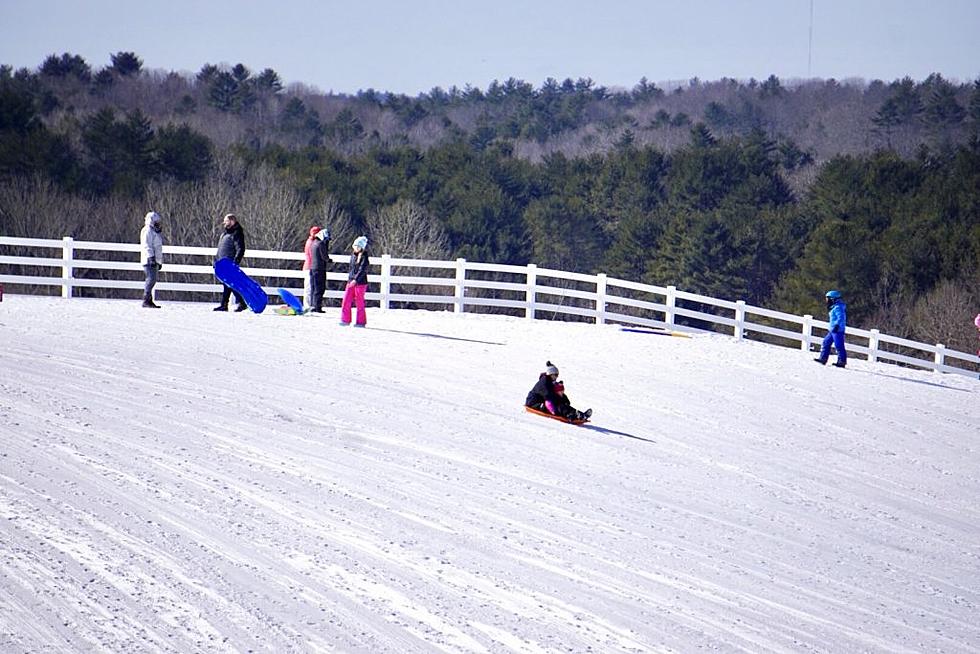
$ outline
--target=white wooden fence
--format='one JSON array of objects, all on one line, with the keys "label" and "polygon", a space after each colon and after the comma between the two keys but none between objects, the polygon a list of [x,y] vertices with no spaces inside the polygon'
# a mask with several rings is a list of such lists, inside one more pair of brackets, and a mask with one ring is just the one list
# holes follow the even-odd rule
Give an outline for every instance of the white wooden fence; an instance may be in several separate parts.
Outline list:
[{"label": "white wooden fence", "polygon": [[[370,282],[379,290],[366,296],[385,310],[404,303],[448,309],[458,313],[478,307],[492,307],[519,313],[530,319],[572,315],[591,320],[600,325],[610,323],[693,332],[727,332],[735,337],[789,344],[807,352],[818,346],[827,330],[827,322],[808,315],[796,316],[734,301],[716,299],[665,287],[653,286],[609,277],[604,274],[590,275],[526,266],[475,263],[460,259],[449,261],[401,259],[386,254],[374,257]],[[8,292],[28,292],[37,287],[59,287],[63,298],[80,295],[79,289],[92,288],[143,291],[143,272],[136,244],[76,241],[69,236],[59,240],[0,237],[0,284],[5,284]],[[877,329],[865,330],[848,327],[847,335],[848,352],[865,355],[870,362],[894,363],[975,377],[980,358],[975,355],[948,349],[942,344],[931,345],[882,334]],[[213,247],[164,246],[165,266],[155,291],[185,293],[220,292],[221,286],[213,279]],[[277,280],[265,289],[276,298],[275,288],[282,286],[302,296],[307,275],[301,269],[303,253],[248,249],[244,271],[259,282]],[[330,272],[327,280],[336,282],[326,297],[341,298],[345,273]],[[13,266],[52,271],[50,275],[10,274]],[[201,281],[168,282],[166,276],[176,274]],[[335,264],[347,261],[346,255],[330,255]],[[265,261],[281,267],[260,267],[254,264]],[[170,263],[200,258],[203,263]],[[99,271],[88,275],[81,271]]]}]

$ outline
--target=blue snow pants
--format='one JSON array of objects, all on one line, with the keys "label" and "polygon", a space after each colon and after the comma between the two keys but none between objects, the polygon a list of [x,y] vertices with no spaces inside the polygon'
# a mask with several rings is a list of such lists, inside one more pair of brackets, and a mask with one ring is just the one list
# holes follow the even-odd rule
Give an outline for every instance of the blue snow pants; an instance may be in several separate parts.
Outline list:
[{"label": "blue snow pants", "polygon": [[830,354],[830,348],[832,344],[836,350],[838,357],[838,361],[842,363],[846,362],[847,356],[845,345],[844,332],[829,332],[825,337],[822,343],[820,354],[820,359],[826,361]]}]

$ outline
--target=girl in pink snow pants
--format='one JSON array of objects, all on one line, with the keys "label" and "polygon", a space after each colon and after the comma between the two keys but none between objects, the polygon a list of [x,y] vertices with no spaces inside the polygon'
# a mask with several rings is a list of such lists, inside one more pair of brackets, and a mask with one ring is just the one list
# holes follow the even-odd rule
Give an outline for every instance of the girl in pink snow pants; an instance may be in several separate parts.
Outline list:
[{"label": "girl in pink snow pants", "polygon": [[359,236],[352,244],[352,254],[350,260],[349,274],[341,309],[341,325],[351,325],[352,304],[356,304],[357,310],[357,317],[356,326],[361,327],[366,326],[365,299],[368,281],[367,277],[370,264],[369,255],[367,250],[368,240],[366,236]]}]

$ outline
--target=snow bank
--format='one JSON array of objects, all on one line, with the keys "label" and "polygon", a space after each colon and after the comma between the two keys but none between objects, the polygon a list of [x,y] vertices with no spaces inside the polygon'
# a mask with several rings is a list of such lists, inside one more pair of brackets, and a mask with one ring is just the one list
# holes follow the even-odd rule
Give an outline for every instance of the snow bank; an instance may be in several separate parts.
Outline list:
[{"label": "snow bank", "polygon": [[[980,646],[980,381],[851,360],[848,370],[818,367],[802,352],[712,336],[681,338],[623,332],[614,327],[423,311],[371,311],[369,330],[339,327],[335,308],[322,316],[219,314],[200,304],[168,303],[159,311],[141,309],[138,302],[6,296],[0,314],[0,651],[343,652],[560,652],[743,651],[975,652]],[[574,404],[595,409],[593,424],[577,428],[525,414],[520,405],[546,358],[558,364]]]}]

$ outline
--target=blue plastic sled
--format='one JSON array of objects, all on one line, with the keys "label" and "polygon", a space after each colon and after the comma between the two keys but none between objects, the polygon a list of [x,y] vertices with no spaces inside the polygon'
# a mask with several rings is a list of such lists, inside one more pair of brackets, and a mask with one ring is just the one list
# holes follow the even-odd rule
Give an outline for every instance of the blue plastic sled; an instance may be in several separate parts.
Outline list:
[{"label": "blue plastic sled", "polygon": [[238,265],[231,259],[225,258],[214,262],[215,276],[222,282],[240,294],[249,308],[255,313],[262,313],[267,304],[268,298],[263,288],[244,273]]},{"label": "blue plastic sled", "polygon": [[298,298],[288,290],[284,288],[278,288],[277,291],[279,295],[286,304],[298,314],[303,314],[303,305],[300,299]]}]

